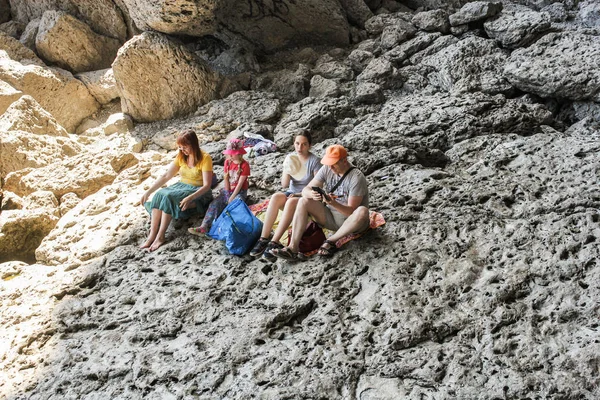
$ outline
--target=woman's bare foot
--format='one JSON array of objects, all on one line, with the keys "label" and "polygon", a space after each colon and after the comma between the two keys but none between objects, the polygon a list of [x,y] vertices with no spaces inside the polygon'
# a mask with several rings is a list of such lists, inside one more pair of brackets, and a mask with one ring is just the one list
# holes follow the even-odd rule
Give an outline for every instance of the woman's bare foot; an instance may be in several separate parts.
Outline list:
[{"label": "woman's bare foot", "polygon": [[138,247],[141,249],[145,249],[150,247],[154,240],[154,238],[150,238],[150,236],[143,244]]},{"label": "woman's bare foot", "polygon": [[159,238],[157,237],[152,244],[149,249],[151,251],[155,251],[165,243],[165,238]]}]

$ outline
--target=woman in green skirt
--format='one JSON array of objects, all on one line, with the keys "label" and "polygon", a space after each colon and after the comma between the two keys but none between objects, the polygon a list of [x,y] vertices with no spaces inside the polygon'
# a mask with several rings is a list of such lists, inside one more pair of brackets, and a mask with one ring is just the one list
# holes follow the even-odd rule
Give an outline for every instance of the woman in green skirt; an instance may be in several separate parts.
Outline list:
[{"label": "woman in green skirt", "polygon": [[[147,248],[151,251],[158,249],[165,241],[165,233],[172,219],[186,219],[195,214],[205,214],[207,208],[212,199],[211,185],[213,172],[212,160],[209,154],[200,149],[196,133],[189,129],[180,133],[177,139],[177,143],[179,151],[173,163],[171,163],[168,169],[142,196],[141,203],[151,215],[151,226],[148,239],[139,247],[143,249]],[[158,191],[149,202],[148,199],[152,193],[165,184],[179,172],[181,178],[179,182]]]}]

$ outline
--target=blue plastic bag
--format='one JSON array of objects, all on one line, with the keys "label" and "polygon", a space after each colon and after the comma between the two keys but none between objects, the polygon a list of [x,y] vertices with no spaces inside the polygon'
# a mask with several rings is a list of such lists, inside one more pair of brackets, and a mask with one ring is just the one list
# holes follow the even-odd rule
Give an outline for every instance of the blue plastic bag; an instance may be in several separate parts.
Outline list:
[{"label": "blue plastic bag", "polygon": [[224,240],[227,248],[230,253],[236,255],[242,255],[249,251],[259,238],[262,230],[262,222],[256,218],[242,199],[238,197],[227,206],[213,224],[208,234],[211,237],[217,240]]}]

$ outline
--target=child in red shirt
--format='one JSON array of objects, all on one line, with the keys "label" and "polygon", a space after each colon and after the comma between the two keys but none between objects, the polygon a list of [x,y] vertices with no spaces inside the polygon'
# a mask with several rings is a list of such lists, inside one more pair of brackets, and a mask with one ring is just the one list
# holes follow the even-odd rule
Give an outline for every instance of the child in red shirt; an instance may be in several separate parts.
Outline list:
[{"label": "child in red shirt", "polygon": [[224,165],[224,181],[225,187],[220,193],[209,205],[204,218],[200,226],[189,228],[189,232],[196,235],[204,235],[209,231],[213,223],[219,216],[225,207],[238,196],[246,202],[248,186],[248,178],[250,174],[250,164],[242,157],[246,152],[243,146],[243,141],[236,139],[231,139],[227,145],[226,150],[222,153],[229,156]]}]

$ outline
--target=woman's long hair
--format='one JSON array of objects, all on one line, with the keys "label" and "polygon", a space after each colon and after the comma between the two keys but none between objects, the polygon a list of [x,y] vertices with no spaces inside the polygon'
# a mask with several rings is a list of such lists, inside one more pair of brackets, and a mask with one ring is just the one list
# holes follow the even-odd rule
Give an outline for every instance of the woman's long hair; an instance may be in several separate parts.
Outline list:
[{"label": "woman's long hair", "polygon": [[[177,145],[182,146],[190,146],[194,155],[195,160],[195,164],[201,163],[202,158],[202,154],[195,131],[191,129],[187,129],[180,133],[177,139]],[[187,162],[189,157],[180,150],[179,151],[179,157],[181,157]]]}]

